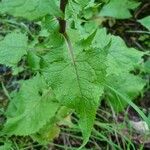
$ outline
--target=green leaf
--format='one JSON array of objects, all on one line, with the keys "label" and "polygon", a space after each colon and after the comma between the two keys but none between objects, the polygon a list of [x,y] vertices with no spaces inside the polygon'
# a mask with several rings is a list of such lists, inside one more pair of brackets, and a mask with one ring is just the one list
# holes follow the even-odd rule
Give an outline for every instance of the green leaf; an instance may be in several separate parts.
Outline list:
[{"label": "green leaf", "polygon": [[150,16],[148,16],[139,20],[137,21],[140,23],[149,30],[150,30]]},{"label": "green leaf", "polygon": [[20,61],[22,56],[26,54],[27,46],[27,41],[28,39],[26,35],[21,33],[11,32],[13,33],[11,33],[7,35],[6,36],[1,42],[0,40],[0,64],[4,64],[11,67],[15,67],[19,61]]},{"label": "green leaf", "polygon": [[111,0],[105,5],[104,6],[100,12],[100,15],[103,16],[113,17],[117,19],[124,19],[132,17],[131,12],[130,14],[130,9],[133,10],[138,7],[140,3],[133,0]]},{"label": "green leaf", "polygon": [[12,143],[8,141],[9,142],[5,142],[4,145],[0,146],[0,150],[10,150],[12,146]]},{"label": "green leaf", "polygon": [[[99,99],[103,92],[103,84],[106,73],[106,67],[105,63],[106,57],[108,52],[107,45],[103,44],[102,48],[96,48],[90,47],[86,50],[78,46],[78,42],[70,44],[69,39],[66,39],[68,47],[64,45],[60,48],[51,51],[45,56],[48,64],[47,68],[43,69],[43,73],[46,79],[51,86],[55,94],[57,99],[59,100],[61,104],[73,109],[75,109],[80,118],[79,125],[83,134],[84,142],[85,143],[88,141],[94,122],[96,111],[99,104]],[[73,48],[71,45],[73,44]]]},{"label": "green leaf", "polygon": [[133,70],[140,65],[141,62],[143,62],[142,55],[143,57],[144,53],[133,48],[128,48],[125,44],[125,43],[120,37],[112,36],[112,38],[111,45],[109,49],[109,53],[107,59],[107,66],[108,64],[107,72],[108,76],[110,74],[115,74],[117,75],[122,74],[126,72],[128,73],[128,72]]},{"label": "green leaf", "polygon": [[0,13],[7,13],[16,17],[22,17],[31,20],[39,19],[39,18],[43,17],[48,14],[53,15],[58,17],[62,17],[62,14],[56,2],[59,2],[55,0],[12,0],[2,0],[2,2],[0,4]]},{"label": "green leaf", "polygon": [[37,56],[34,51],[28,51],[27,57],[27,61],[29,66],[32,70],[39,70],[40,68],[40,57]]},{"label": "green leaf", "polygon": [[22,81],[20,89],[19,92],[13,94],[13,99],[11,100],[7,110],[7,121],[4,127],[4,128],[3,132],[9,135],[29,135],[39,131],[39,129],[43,127],[55,114],[59,106],[55,99],[54,95],[52,93],[51,89],[49,89],[44,81],[41,76],[39,76],[39,75],[35,77],[26,81]]},{"label": "green leaf", "polygon": [[[127,99],[131,99],[132,100],[136,98],[140,93],[143,89],[146,84],[146,82],[144,80],[137,76],[127,73],[122,73],[122,74],[118,76],[116,75],[111,75],[107,77],[107,84],[115,89],[122,95]],[[125,107],[126,107],[128,103],[121,97],[120,97],[115,93],[112,91],[108,89],[107,88],[107,93],[108,97],[107,99],[111,104],[116,112],[118,112],[123,111]]]},{"label": "green leaf", "polygon": [[[107,76],[106,81],[107,85],[111,86],[127,98],[132,100],[138,96],[139,92],[144,88],[145,84],[145,83],[141,78],[130,73],[132,71],[137,67],[143,62],[142,55],[143,57],[144,53],[133,48],[128,48],[125,43],[120,37],[112,36],[111,37],[111,44],[109,49],[109,53],[107,59],[107,67],[108,65],[107,72]],[[117,112],[122,111],[127,104],[128,103],[121,98],[117,96],[114,92],[109,92],[109,89],[105,90],[107,91],[108,99],[111,104],[113,107]]]}]

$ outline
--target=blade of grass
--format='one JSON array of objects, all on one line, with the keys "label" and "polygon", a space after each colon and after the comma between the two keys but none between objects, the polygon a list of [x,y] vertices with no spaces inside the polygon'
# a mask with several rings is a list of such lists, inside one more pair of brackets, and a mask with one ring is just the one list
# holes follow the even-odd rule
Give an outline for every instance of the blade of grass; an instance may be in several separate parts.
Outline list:
[{"label": "blade of grass", "polygon": [[122,98],[123,98],[123,100],[127,102],[130,106],[134,108],[136,111],[141,117],[148,125],[150,128],[150,121],[143,112],[139,109],[137,105],[135,104],[128,98],[123,95],[115,89],[112,87],[108,85],[106,85],[107,87],[115,93]]}]

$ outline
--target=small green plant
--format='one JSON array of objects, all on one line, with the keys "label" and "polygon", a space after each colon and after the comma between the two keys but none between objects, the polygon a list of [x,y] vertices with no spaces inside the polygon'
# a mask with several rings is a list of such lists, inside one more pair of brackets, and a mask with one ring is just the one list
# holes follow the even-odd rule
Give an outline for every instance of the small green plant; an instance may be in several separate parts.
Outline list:
[{"label": "small green plant", "polygon": [[[6,113],[7,120],[1,134],[10,136],[14,135],[21,136],[26,136],[30,135],[34,140],[44,144],[58,136],[60,129],[62,123],[66,125],[66,117],[71,115],[75,111],[79,117],[78,124],[81,130],[84,141],[81,147],[83,147],[88,141],[94,124],[96,112],[100,104],[101,99],[105,96],[106,101],[109,101],[117,112],[122,111],[125,106],[129,104],[138,111],[138,112],[149,125],[148,119],[137,107],[132,101],[142,90],[146,83],[140,76],[131,73],[135,68],[138,69],[143,62],[142,56],[146,54],[133,48],[128,48],[120,37],[107,34],[106,30],[92,17],[98,15],[112,17],[122,19],[132,17],[128,9],[135,9],[140,3],[131,0],[121,1],[112,0],[109,2],[103,2],[91,0],[16,0],[2,0],[0,3],[0,13],[3,15],[8,14],[18,18],[10,23],[17,24],[20,28],[15,28],[0,41],[0,63],[12,68],[13,74],[16,75],[24,70],[31,73],[29,79],[22,80],[18,81],[19,86],[19,90],[15,90],[10,93],[9,104]],[[32,33],[29,29],[25,21],[34,22],[40,27],[39,33]],[[122,3],[125,5],[121,13],[116,12]],[[68,122],[69,126],[74,127],[72,123]],[[21,61],[26,61],[20,66]],[[110,11],[112,15],[109,15],[109,9]]]}]

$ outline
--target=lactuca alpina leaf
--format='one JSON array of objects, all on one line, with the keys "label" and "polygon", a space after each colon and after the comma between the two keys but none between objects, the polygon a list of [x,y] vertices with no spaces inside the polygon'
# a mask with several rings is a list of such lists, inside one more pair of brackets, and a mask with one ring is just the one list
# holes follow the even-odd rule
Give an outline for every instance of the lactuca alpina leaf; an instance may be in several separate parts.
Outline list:
[{"label": "lactuca alpina leaf", "polygon": [[57,3],[60,1],[54,0],[2,0],[2,2],[0,2],[0,13],[7,13],[16,17],[22,17],[30,20],[39,19],[41,17],[43,17],[48,14],[53,15],[58,17],[62,16],[62,14],[57,5]]},{"label": "lactuca alpina leaf", "polygon": [[48,88],[40,75],[37,76],[31,79],[24,81],[22,81],[21,86],[19,92],[15,93],[8,107],[7,112],[7,121],[5,125],[4,126],[3,132],[6,134],[11,135],[29,135],[38,132],[55,114],[59,106],[55,99],[54,95],[52,93],[51,89]]},{"label": "lactuca alpina leaf", "polygon": [[149,30],[150,30],[150,16],[148,16],[144,18],[137,21],[139,22],[145,27]]},{"label": "lactuca alpina leaf", "polygon": [[[119,75],[111,75],[107,77],[107,85],[108,85],[116,90],[122,95],[128,99],[133,100],[138,96],[146,84],[146,82],[138,76],[132,75],[134,74],[127,73],[123,73]],[[115,93],[108,89],[107,90],[107,99],[111,104],[116,112],[118,112],[123,111],[125,107],[126,107],[128,103],[121,97],[119,96]]]},{"label": "lactuca alpina leaf", "polygon": [[131,12],[130,14],[130,10],[133,10],[138,7],[140,3],[133,0],[110,0],[107,4],[106,3],[100,12],[100,15],[103,16],[113,17],[119,19],[124,19],[132,17]]},{"label": "lactuca alpina leaf", "polygon": [[56,97],[62,105],[68,106],[70,108],[75,109],[80,118],[79,125],[83,134],[84,142],[85,143],[88,141],[94,122],[96,111],[99,104],[100,97],[103,92],[103,83],[105,79],[106,71],[106,67],[105,63],[108,50],[106,45],[100,48],[96,48],[90,47],[88,49],[84,49],[73,43],[73,47],[70,47],[70,43],[67,48],[65,45],[59,48],[50,51],[45,57],[47,61],[48,66],[43,70],[43,74],[55,93]]},{"label": "lactuca alpina leaf", "polygon": [[107,66],[108,64],[107,72],[108,76],[110,74],[115,74],[117,75],[122,74],[126,72],[128,73],[128,72],[133,70],[140,65],[143,61],[142,57],[144,54],[144,53],[133,48],[128,48],[125,43],[120,37],[112,36],[111,46],[110,46],[109,50],[109,54],[107,58]]},{"label": "lactuca alpina leaf", "polygon": [[0,64],[4,64],[11,67],[16,66],[19,61],[20,61],[22,56],[26,54],[27,46],[27,41],[28,39],[26,35],[21,33],[13,32],[5,36],[5,38],[1,41],[0,42]]}]

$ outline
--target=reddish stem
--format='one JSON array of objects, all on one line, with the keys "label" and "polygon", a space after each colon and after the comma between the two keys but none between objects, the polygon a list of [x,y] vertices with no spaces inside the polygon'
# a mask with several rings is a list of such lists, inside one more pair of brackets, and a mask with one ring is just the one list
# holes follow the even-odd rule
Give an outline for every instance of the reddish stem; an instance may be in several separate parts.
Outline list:
[{"label": "reddish stem", "polygon": [[[59,32],[63,34],[66,32],[66,20],[59,18],[58,21],[59,19],[59,23],[60,27]],[[60,9],[64,14],[65,12],[66,6],[68,2],[68,0],[61,0],[60,3]]]}]

